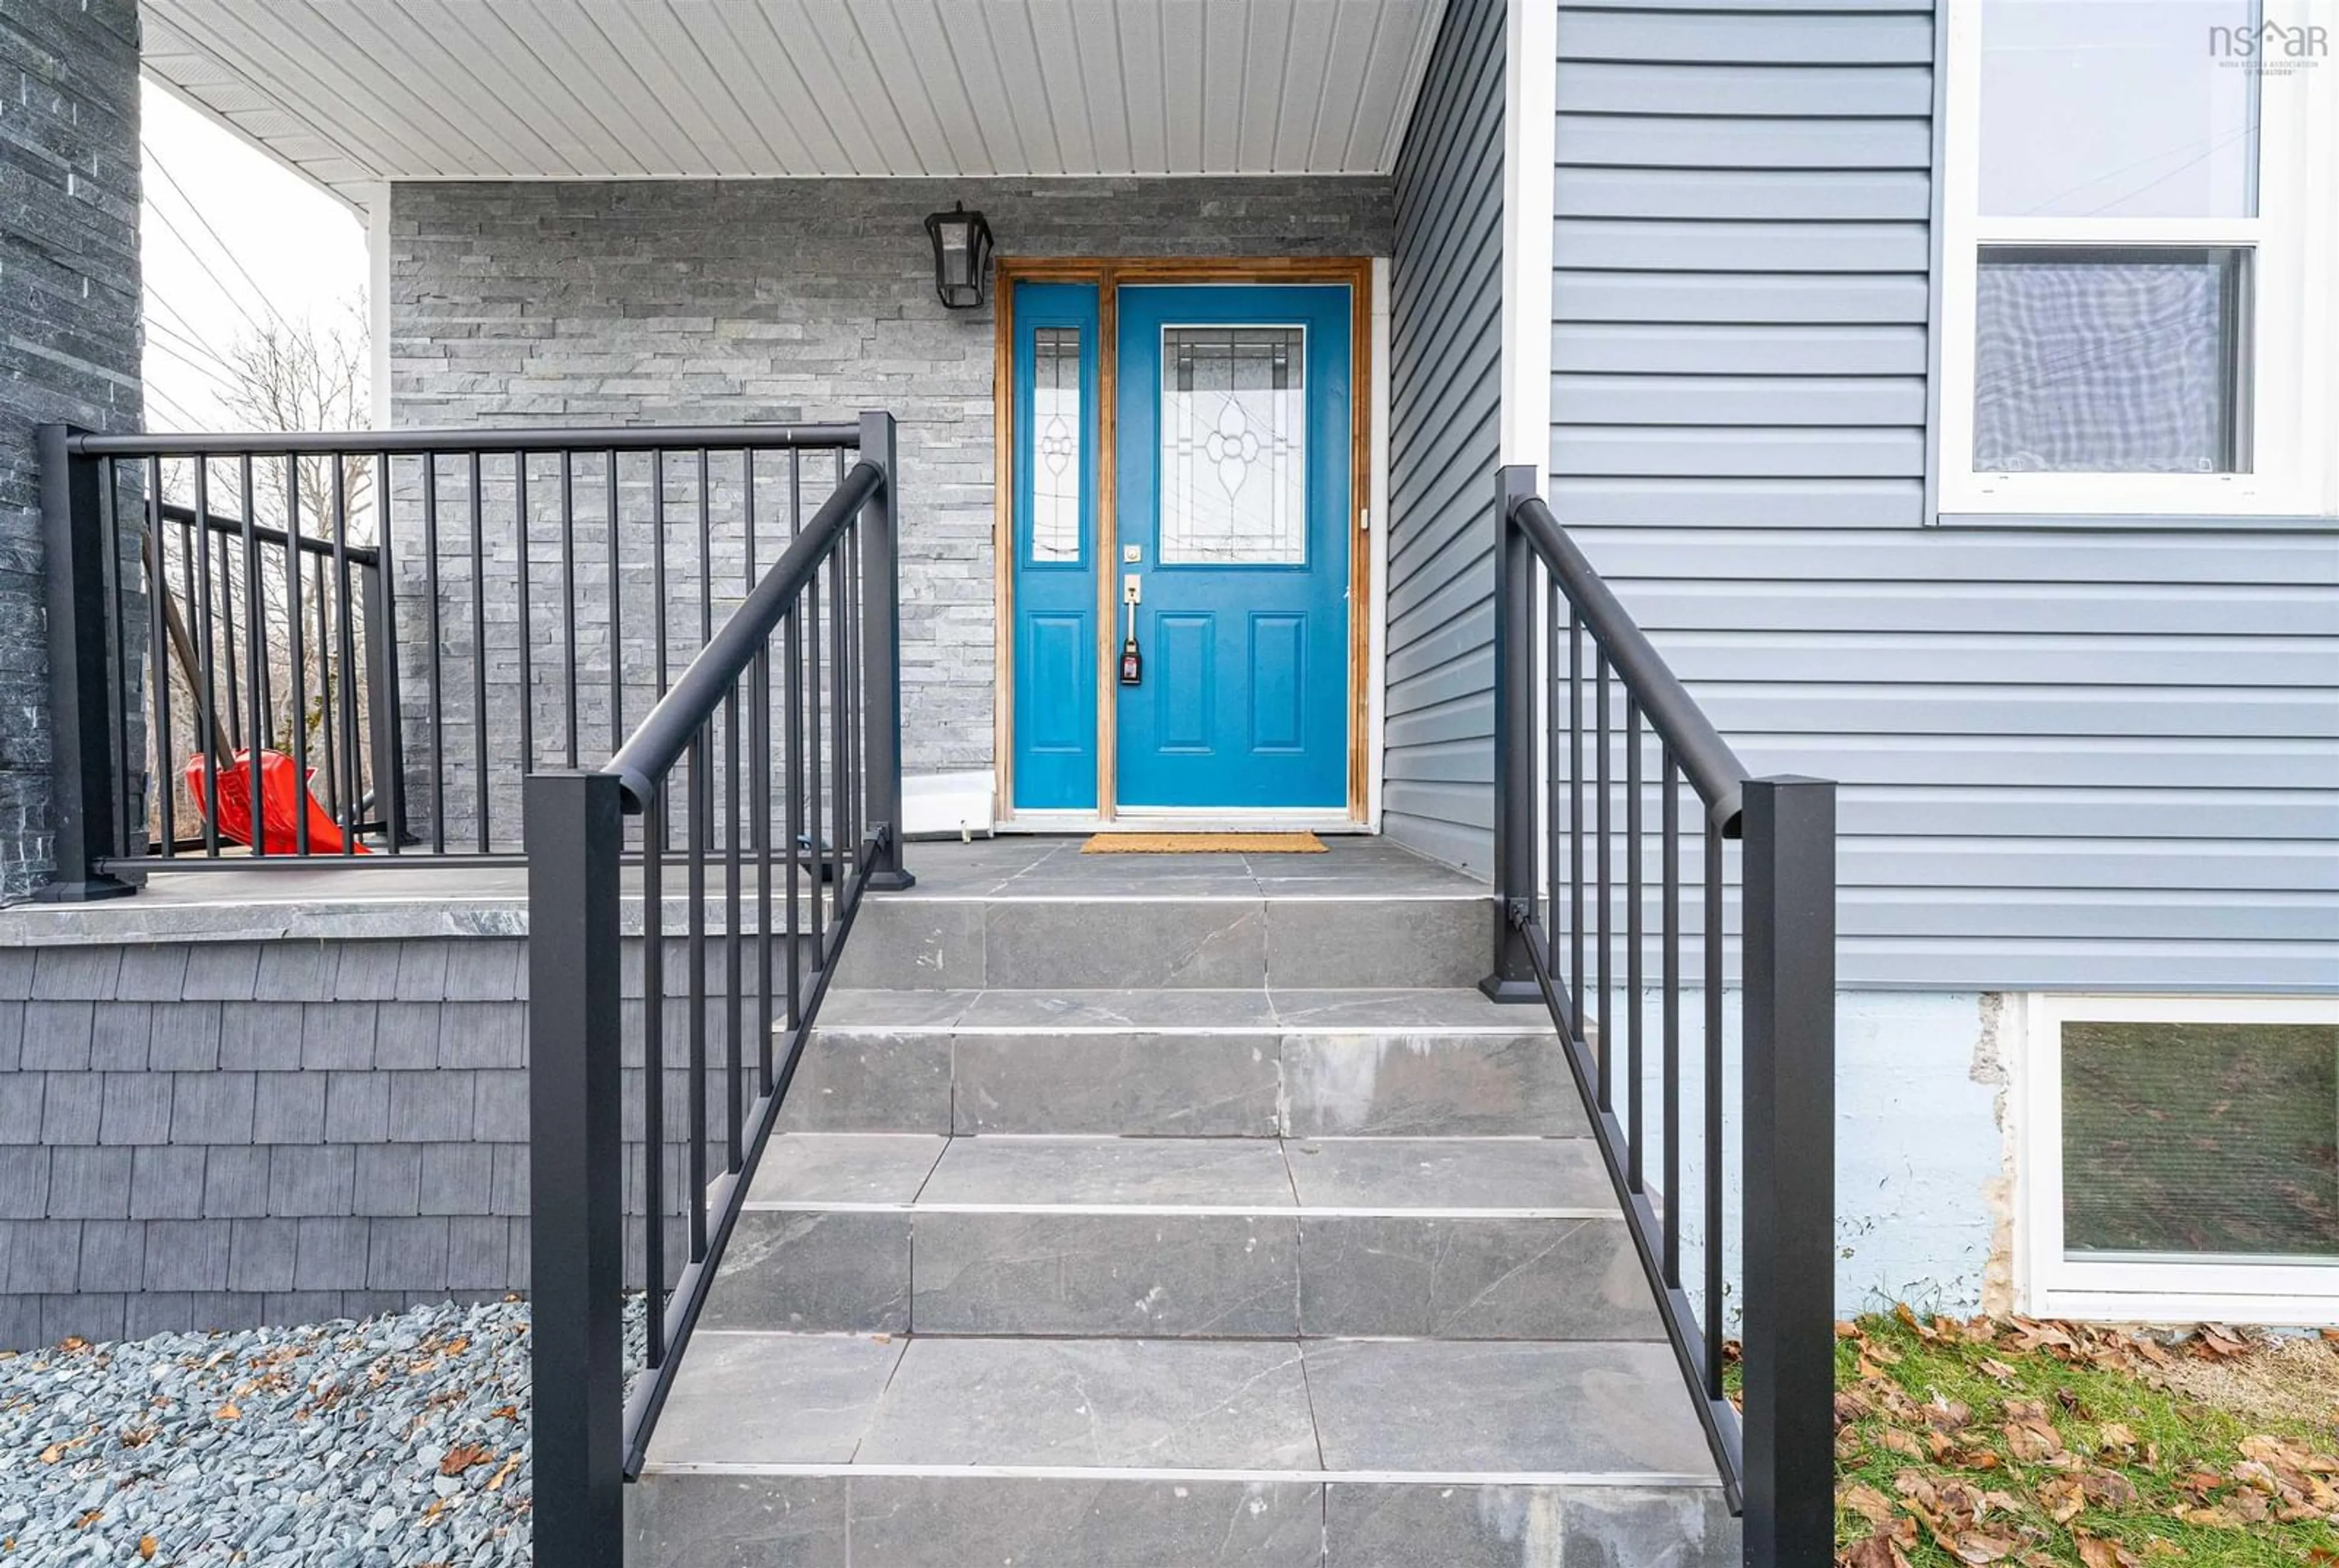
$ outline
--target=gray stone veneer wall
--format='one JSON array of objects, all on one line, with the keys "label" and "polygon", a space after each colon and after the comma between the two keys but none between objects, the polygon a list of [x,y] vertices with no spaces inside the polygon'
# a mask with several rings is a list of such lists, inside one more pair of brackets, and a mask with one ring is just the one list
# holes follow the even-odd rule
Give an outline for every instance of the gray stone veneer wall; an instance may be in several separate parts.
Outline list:
[{"label": "gray stone veneer wall", "polygon": [[136,429],[141,421],[142,304],[139,253],[138,40],[136,0],[44,0],[0,7],[0,902],[22,897],[47,878],[50,865],[50,763],[44,561],[34,426],[61,419],[97,429]]},{"label": "gray stone veneer wall", "polygon": [[[988,767],[992,754],[993,311],[947,311],[935,298],[923,215],[959,200],[987,213],[1002,255],[1385,255],[1392,246],[1392,190],[1384,178],[1282,177],[1008,181],[789,181],[399,184],[392,192],[390,270],[393,414],[400,426],[834,419],[883,407],[900,420],[904,519],[903,606],[905,765],[913,772]],[[587,667],[607,646],[605,535],[579,535],[581,644]],[[405,563],[409,733],[416,732],[419,510],[399,507],[392,535]],[[459,561],[441,590],[449,648],[468,635],[469,580]],[[491,683],[516,681],[508,610],[489,627]],[[561,678],[558,633],[546,616],[531,638],[538,684]],[[491,753],[516,748],[517,700],[490,695]],[[538,690],[538,746],[560,745],[557,695]],[[607,725],[602,676],[580,694],[588,739]],[[646,564],[630,543],[620,570],[646,603]],[[597,465],[578,486],[579,512],[598,505]],[[539,513],[538,553],[558,549]]]}]

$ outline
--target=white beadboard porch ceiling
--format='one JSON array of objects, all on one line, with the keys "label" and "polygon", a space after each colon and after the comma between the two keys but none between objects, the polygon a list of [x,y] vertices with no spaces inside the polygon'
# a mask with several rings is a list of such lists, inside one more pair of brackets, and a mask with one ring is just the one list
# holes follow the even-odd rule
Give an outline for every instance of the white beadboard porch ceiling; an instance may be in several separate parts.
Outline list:
[{"label": "white beadboard porch ceiling", "polygon": [[380,181],[520,178],[1369,173],[1391,169],[1446,0],[142,0],[146,71],[320,182],[351,197]]}]

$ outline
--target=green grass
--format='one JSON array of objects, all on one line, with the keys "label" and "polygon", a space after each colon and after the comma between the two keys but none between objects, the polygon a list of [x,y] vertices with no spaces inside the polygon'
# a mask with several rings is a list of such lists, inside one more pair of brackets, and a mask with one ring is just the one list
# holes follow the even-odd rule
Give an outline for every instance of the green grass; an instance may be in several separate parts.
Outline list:
[{"label": "green grass", "polygon": [[[1976,1562],[2101,1568],[2182,1563],[2215,1568],[2296,1568],[2300,1564],[2339,1564],[2339,1464],[2334,1430],[2302,1422],[2249,1421],[2155,1386],[2126,1336],[2058,1325],[2040,1326],[2078,1340],[2065,1347],[2023,1338],[2018,1326],[1960,1325],[1872,1315],[1838,1341],[1838,1549],[1860,1568],[1958,1568]],[[2270,1469],[2247,1463],[2247,1442],[2275,1460]],[[2302,1500],[2317,1516],[2285,1520],[2278,1514]]]}]

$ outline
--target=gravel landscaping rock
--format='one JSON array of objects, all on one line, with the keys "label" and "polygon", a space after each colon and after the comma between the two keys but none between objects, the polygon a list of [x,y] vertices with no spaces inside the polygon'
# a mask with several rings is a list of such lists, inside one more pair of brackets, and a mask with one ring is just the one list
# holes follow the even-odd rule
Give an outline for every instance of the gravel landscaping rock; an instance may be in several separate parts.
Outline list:
[{"label": "gravel landscaping rock", "polygon": [[281,1564],[321,1568],[408,1568],[527,1563],[529,1508],[528,1307],[517,1301],[464,1307],[446,1304],[361,1321],[94,1345],[73,1341],[45,1351],[0,1356],[0,1564]]}]

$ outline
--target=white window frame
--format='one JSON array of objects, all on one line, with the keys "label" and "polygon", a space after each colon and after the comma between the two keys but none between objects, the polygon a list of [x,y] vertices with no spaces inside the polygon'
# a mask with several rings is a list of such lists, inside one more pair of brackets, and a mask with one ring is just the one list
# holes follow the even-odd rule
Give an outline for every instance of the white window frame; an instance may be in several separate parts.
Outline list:
[{"label": "white window frame", "polygon": [[2036,1316],[2120,1321],[2218,1321],[2295,1325],[2339,1324],[2339,1264],[2162,1259],[2073,1260],[2065,1253],[2061,1026],[2067,1022],[2304,1023],[2339,1024],[2339,996],[2245,997],[2031,994],[2023,1005],[2017,1119],[2017,1297],[2026,1310]]},{"label": "white window frame", "polygon": [[[1991,218],[1979,213],[1981,11],[1991,0],[1948,0],[1943,157],[1939,511],[1945,513],[2064,515],[2339,517],[2339,467],[2331,433],[2339,401],[2339,47],[2306,70],[2262,74],[2258,217],[2245,219]],[[2245,401],[2251,472],[2236,474],[1991,473],[1973,468],[1979,251],[1983,246],[2024,243],[2084,246],[2246,246],[2253,249]],[[2339,40],[2339,6],[2331,0],[2265,0],[2264,16],[2286,23],[2311,18]]]}]

